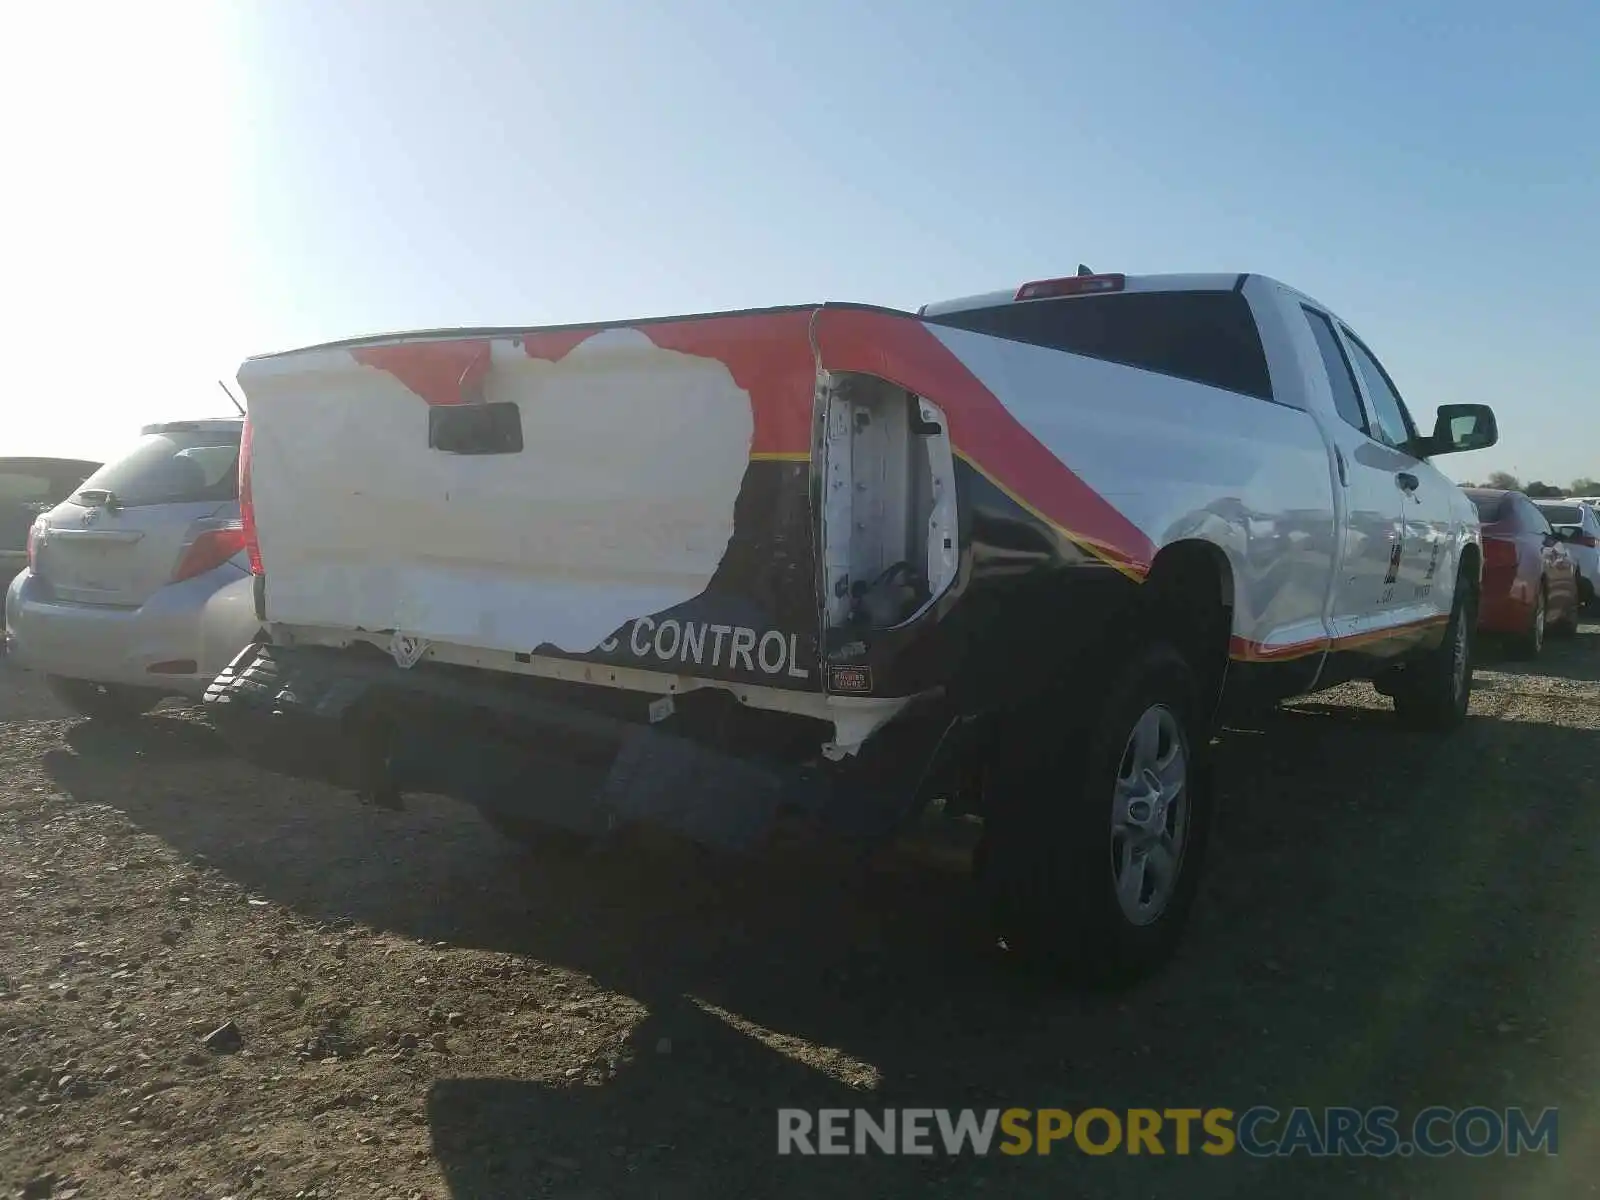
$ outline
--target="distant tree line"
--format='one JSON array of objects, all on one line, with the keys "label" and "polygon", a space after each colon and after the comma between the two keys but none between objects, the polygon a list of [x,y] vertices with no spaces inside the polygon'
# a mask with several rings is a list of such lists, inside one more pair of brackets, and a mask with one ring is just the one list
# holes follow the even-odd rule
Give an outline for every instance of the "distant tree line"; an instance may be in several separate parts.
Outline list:
[{"label": "distant tree line", "polygon": [[1578,478],[1565,488],[1538,481],[1531,481],[1525,485],[1515,476],[1506,472],[1491,472],[1482,485],[1464,481],[1460,486],[1467,487],[1483,486],[1488,488],[1522,492],[1531,498],[1537,499],[1546,498],[1556,499],[1568,496],[1591,496],[1600,495],[1600,481],[1593,478]]}]

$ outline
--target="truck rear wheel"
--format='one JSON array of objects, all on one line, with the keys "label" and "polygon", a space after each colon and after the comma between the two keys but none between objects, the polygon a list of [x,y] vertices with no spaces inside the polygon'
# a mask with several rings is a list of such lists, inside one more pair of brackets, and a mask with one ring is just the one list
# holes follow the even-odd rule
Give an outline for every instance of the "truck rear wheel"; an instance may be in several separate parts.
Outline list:
[{"label": "truck rear wheel", "polygon": [[985,836],[975,863],[1001,940],[1022,959],[1085,983],[1130,983],[1165,964],[1178,942],[1197,893],[1213,805],[1205,762],[1209,747],[1195,673],[1177,649],[1159,643],[1139,652],[1113,679],[1107,696],[1081,695],[1043,708],[1040,720],[1006,741],[988,773]]},{"label": "truck rear wheel", "polygon": [[1466,718],[1472,685],[1473,649],[1477,611],[1474,593],[1464,579],[1458,582],[1455,600],[1441,645],[1405,671],[1393,685],[1392,693],[1397,718],[1412,728],[1444,733],[1461,725]]},{"label": "truck rear wheel", "polygon": [[134,686],[96,683],[92,681],[51,675],[46,677],[47,686],[59,701],[85,717],[108,723],[131,721],[149,712],[165,698],[163,692]]}]

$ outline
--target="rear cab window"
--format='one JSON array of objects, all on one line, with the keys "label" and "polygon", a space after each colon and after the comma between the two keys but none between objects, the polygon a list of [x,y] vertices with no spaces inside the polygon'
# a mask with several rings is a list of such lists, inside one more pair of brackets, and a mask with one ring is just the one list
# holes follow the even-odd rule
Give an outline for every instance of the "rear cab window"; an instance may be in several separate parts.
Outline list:
[{"label": "rear cab window", "polygon": [[1266,357],[1250,304],[1239,291],[1192,290],[1163,292],[1127,292],[1020,301],[927,316],[929,323],[1032,344],[1180,378],[1266,400],[1274,399]]},{"label": "rear cab window", "polygon": [[146,434],[127,452],[106,465],[84,482],[72,499],[77,503],[102,500],[100,493],[108,493],[118,507],[135,507],[171,503],[202,502],[221,503],[237,499],[238,458],[241,433],[239,428],[176,427]]}]

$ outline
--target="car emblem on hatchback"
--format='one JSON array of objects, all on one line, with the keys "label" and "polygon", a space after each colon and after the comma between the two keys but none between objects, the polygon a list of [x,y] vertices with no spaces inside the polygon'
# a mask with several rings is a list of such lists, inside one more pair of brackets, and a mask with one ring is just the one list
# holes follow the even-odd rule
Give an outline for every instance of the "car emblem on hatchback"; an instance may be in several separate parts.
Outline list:
[{"label": "car emblem on hatchback", "polygon": [[80,520],[81,526],[88,527],[94,524],[98,520],[101,510],[98,508],[92,507],[85,510]]}]

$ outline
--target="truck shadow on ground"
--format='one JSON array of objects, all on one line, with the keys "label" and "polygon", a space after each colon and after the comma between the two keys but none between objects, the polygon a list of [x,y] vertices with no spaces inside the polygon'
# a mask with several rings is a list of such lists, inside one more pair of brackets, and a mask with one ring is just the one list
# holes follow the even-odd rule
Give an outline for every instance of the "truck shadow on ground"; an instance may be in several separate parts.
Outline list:
[{"label": "truck shadow on ground", "polygon": [[170,765],[228,758],[231,752],[214,730],[201,720],[151,716],[124,724],[107,724],[91,721],[79,722],[67,732],[65,740],[78,756],[107,766],[118,764],[127,767]]},{"label": "truck shadow on ground", "polygon": [[[1404,1186],[1448,1196],[1533,1191],[1550,1161],[1446,1162],[1089,1157],[1058,1151],[1052,1159],[778,1159],[776,1107],[1220,1107],[1356,1104],[1572,1104],[1566,1080],[1591,1077],[1600,1047],[1588,1018],[1600,996],[1592,933],[1600,902],[1589,848],[1600,843],[1599,732],[1516,720],[1476,718],[1446,743],[1403,732],[1380,710],[1311,702],[1229,735],[1221,747],[1222,806],[1203,907],[1177,963],[1127,995],[1078,994],[999,968],[963,876],[902,852],[866,865],[812,850],[709,871],[685,850],[652,848],[572,861],[530,862],[458,806],[425,798],[403,814],[368,810],[308,783],[267,787],[244,765],[211,757],[203,727],[174,732],[163,717],[111,738],[80,725],[46,765],[78,802],[107,804],[257,893],[317,918],[352,919],[417,938],[522,955],[581,972],[648,1008],[603,1082],[445,1077],[427,1097],[435,1151],[456,1196],[753,1194],[879,1196],[907,1191],[1122,1195],[1350,1194]],[[129,746],[142,738],[186,772],[188,789],[127,789]],[[1586,639],[1588,679],[1600,675],[1600,639]]]}]

